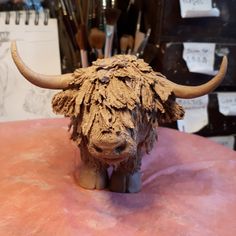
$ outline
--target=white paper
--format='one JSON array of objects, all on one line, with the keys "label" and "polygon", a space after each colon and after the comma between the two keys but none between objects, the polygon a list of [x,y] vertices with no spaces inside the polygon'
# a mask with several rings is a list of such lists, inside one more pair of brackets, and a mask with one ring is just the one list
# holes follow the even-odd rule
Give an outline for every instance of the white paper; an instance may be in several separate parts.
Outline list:
[{"label": "white paper", "polygon": [[217,136],[215,137],[209,137],[210,140],[217,142],[217,143],[222,145],[231,149],[234,149],[235,141],[235,137],[233,136]]},{"label": "white paper", "polygon": [[189,42],[191,43],[185,42],[187,43],[183,43],[184,48],[183,53],[183,57],[186,62],[188,68],[190,72],[197,73],[199,73],[211,75],[215,75],[218,71],[214,70],[215,52],[215,44],[213,43],[195,43]]},{"label": "white paper", "polygon": [[220,16],[220,12],[218,8],[213,8],[212,5],[212,0],[180,0],[181,17],[184,18],[203,17],[216,17]]},{"label": "white paper", "polygon": [[177,99],[177,102],[181,105],[182,105],[185,110],[185,115],[183,120],[179,120],[177,121],[178,129],[181,131],[189,133],[193,133],[197,132],[207,125],[209,121],[208,118],[208,113],[207,109],[209,100],[208,95],[204,95],[204,96],[198,98],[190,99]]},{"label": "white paper", "polygon": [[25,63],[33,70],[40,73],[49,74],[61,74],[60,64],[59,45],[58,38],[57,23],[56,19],[49,19],[48,25],[44,25],[43,21],[44,15],[40,15],[39,24],[35,26],[34,22],[35,16],[33,11],[30,14],[29,26],[25,24],[25,12],[21,12],[21,17],[19,26],[15,24],[15,12],[11,12],[10,20],[10,24],[5,24],[5,19],[6,15],[4,11],[0,15],[0,71],[0,121],[6,121],[54,117],[51,106],[51,99],[55,92],[55,91],[39,88],[31,84],[22,77],[12,60],[9,47],[11,41],[16,39],[19,53]]},{"label": "white paper", "polygon": [[219,92],[221,93],[217,93],[217,96],[219,105],[219,109],[220,113],[221,113],[226,116],[236,116],[236,93],[234,92],[229,92],[225,93],[223,92]]}]

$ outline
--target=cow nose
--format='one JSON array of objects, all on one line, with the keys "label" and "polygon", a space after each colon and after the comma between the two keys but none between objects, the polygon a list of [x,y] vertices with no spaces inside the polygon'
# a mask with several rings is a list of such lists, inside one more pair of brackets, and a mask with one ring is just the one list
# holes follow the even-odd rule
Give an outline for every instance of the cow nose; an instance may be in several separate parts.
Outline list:
[{"label": "cow nose", "polygon": [[123,142],[118,145],[111,145],[113,144],[105,145],[97,145],[93,144],[93,146],[94,150],[98,153],[110,152],[115,154],[118,155],[122,153],[126,148],[127,146],[127,142],[125,141]]}]

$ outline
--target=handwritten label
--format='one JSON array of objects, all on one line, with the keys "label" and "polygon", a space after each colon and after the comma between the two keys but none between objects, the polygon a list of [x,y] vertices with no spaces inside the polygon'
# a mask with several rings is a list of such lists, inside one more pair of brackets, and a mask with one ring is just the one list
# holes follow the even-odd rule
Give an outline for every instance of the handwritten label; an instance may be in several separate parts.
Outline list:
[{"label": "handwritten label", "polygon": [[190,72],[197,73],[207,74],[210,75],[214,75],[218,72],[214,70],[215,52],[215,44],[213,43],[186,43],[188,42],[184,43],[183,57],[186,62],[188,68]]},{"label": "handwritten label", "polygon": [[181,14],[182,18],[201,17],[218,17],[220,14],[220,12],[218,8],[212,8],[212,0],[180,0],[180,4]]},{"label": "handwritten label", "polygon": [[236,93],[230,92],[225,93],[221,92],[223,93],[217,93],[218,101],[219,105],[219,109],[220,113],[221,113],[226,116],[235,116],[236,114]]},{"label": "handwritten label", "polygon": [[189,133],[194,133],[200,130],[205,126],[208,124],[208,113],[207,109],[208,105],[208,99],[209,101],[208,95],[206,95],[201,97],[192,99],[177,99],[177,102],[181,105],[182,105],[185,110],[185,116],[183,120],[181,120],[177,121],[178,129],[181,131]]},{"label": "handwritten label", "polygon": [[231,149],[234,149],[235,141],[235,137],[233,136],[217,136],[215,137],[209,137],[209,139],[222,145]]}]

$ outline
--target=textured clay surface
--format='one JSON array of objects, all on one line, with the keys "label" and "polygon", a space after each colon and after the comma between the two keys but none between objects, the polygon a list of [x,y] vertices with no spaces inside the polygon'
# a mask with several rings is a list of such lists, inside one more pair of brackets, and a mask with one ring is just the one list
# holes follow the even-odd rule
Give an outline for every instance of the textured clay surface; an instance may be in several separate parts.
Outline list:
[{"label": "textured clay surface", "polygon": [[80,68],[73,73],[73,80],[70,84],[69,88],[56,94],[52,102],[53,109],[55,113],[64,115],[72,118],[73,134],[73,138],[79,145],[81,140],[81,136],[86,136],[90,135],[89,139],[97,139],[100,137],[90,137],[99,134],[99,130],[106,130],[113,129],[113,132],[118,132],[122,129],[132,129],[136,127],[134,115],[141,116],[143,120],[146,119],[146,123],[156,125],[160,123],[172,122],[182,118],[184,114],[183,108],[175,102],[172,88],[163,75],[157,72],[154,72],[150,66],[142,60],[130,55],[117,55],[117,56],[93,62],[93,65],[87,68]]}]

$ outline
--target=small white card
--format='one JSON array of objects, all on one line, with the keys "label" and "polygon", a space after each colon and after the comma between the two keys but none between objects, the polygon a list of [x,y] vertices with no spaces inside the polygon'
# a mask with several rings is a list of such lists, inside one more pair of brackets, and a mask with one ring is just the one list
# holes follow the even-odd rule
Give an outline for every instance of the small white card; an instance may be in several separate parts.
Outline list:
[{"label": "small white card", "polygon": [[178,120],[177,122],[178,128],[179,130],[184,132],[191,133],[197,132],[207,125],[209,121],[208,118],[208,112],[207,110],[209,98],[207,94],[203,96],[198,98],[190,99],[177,99],[177,103],[178,103],[184,107],[185,111],[185,115],[183,120]]},{"label": "small white card", "polygon": [[217,136],[215,137],[209,137],[210,140],[217,142],[217,143],[222,145],[231,149],[234,149],[235,141],[235,140],[234,136]]},{"label": "small white card", "polygon": [[212,7],[212,0],[180,0],[181,17],[184,18],[203,17],[218,17],[220,16],[220,12],[218,8]]},{"label": "small white card", "polygon": [[226,116],[235,116],[236,114],[236,93],[234,92],[229,92],[225,93],[223,92],[219,92],[221,93],[217,93],[218,101],[219,105],[219,109],[220,113],[221,113]]},{"label": "small white card", "polygon": [[196,73],[200,73],[210,75],[214,75],[218,72],[214,70],[215,52],[215,46],[217,46],[213,43],[195,43],[189,42],[191,43],[185,42],[187,43],[183,43],[184,48],[183,53],[183,58],[186,62],[188,68],[190,72]]}]

